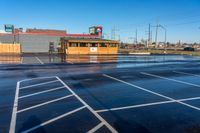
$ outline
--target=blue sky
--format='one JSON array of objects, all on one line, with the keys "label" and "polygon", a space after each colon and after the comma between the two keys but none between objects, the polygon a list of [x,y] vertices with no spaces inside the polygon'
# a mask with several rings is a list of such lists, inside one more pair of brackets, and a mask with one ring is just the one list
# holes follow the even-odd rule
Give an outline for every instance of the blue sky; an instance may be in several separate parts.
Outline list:
[{"label": "blue sky", "polygon": [[[138,40],[147,39],[148,24],[151,23],[151,25],[156,25],[157,22],[167,28],[167,40],[172,42],[176,42],[180,40],[187,42],[200,42],[200,29],[198,29],[200,26],[200,0],[1,0],[0,3],[1,6],[0,21],[1,28],[3,28],[3,24],[13,24],[17,27],[30,28],[41,28],[62,29],[66,29],[70,33],[79,33],[88,32],[88,27],[95,25],[101,25],[104,27],[104,31],[109,38],[112,30],[115,26],[118,30],[116,34],[120,34],[121,39],[127,41],[134,41],[130,38],[134,38],[135,34],[135,29],[138,29]],[[164,41],[164,32],[160,28],[159,33],[159,41]],[[153,40],[155,37],[155,28],[152,28]]]}]

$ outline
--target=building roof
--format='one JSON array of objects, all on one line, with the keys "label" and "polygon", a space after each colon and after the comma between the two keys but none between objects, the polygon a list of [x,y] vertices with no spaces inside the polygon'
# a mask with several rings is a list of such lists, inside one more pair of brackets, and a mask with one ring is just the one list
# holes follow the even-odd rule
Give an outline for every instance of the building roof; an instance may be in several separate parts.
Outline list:
[{"label": "building roof", "polygon": [[104,39],[98,38],[76,38],[64,37],[60,39],[70,42],[94,42],[95,44],[95,42],[110,43],[119,43],[119,41],[111,40]]},{"label": "building roof", "polygon": [[67,33],[66,30],[61,30],[47,29],[37,29],[33,28],[35,29],[28,29],[27,28],[26,33],[52,33],[57,34],[55,33],[62,34],[66,34]]},{"label": "building roof", "polygon": [[84,34],[74,34],[60,33],[46,33],[42,32],[38,33],[34,32],[29,33],[27,32],[19,32],[14,34],[12,33],[0,33],[0,36],[9,35],[34,35],[43,36],[41,35],[48,36],[54,36],[69,37],[98,37],[98,35]]}]

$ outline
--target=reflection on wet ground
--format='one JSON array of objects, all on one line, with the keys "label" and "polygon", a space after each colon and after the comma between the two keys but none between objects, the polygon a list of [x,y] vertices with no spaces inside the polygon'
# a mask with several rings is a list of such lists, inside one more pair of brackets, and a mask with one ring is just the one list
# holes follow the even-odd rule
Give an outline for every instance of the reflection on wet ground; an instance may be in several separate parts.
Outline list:
[{"label": "reflection on wet ground", "polygon": [[15,54],[17,55],[0,55],[0,64],[21,64],[22,63],[22,59],[21,55]]},{"label": "reflection on wet ground", "polygon": [[68,57],[67,55],[65,61],[71,63],[96,63],[111,62],[117,62],[118,58],[118,55],[83,55],[75,56],[69,55]]},{"label": "reflection on wet ground", "polygon": [[[196,57],[179,55],[151,55],[145,56],[147,55],[142,56],[130,55],[71,55],[55,54],[49,55],[51,54],[23,54],[21,55],[0,55],[0,64],[40,64],[59,63],[77,64],[82,63],[123,63],[133,63],[140,66],[144,64],[149,65],[157,63],[157,64],[162,63],[164,62],[165,64],[168,63],[181,62],[196,61],[200,60],[200,57]],[[120,64],[119,67],[122,67],[120,66],[125,64]]]}]

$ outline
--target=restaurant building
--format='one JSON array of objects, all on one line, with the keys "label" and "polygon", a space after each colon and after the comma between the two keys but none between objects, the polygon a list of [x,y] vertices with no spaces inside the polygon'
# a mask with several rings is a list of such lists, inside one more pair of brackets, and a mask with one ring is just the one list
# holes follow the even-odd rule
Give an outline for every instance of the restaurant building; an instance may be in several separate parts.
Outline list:
[{"label": "restaurant building", "polygon": [[64,37],[62,38],[61,39],[61,49],[62,53],[69,55],[74,54],[81,54],[79,55],[86,54],[117,54],[118,52],[119,41],[107,40],[99,38],[80,38],[74,38]]}]

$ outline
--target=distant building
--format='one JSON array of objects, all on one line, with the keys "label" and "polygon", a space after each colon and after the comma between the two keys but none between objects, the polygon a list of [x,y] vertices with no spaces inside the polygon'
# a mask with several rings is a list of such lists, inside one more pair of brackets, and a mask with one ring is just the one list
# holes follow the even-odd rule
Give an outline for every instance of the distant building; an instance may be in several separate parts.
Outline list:
[{"label": "distant building", "polygon": [[191,47],[186,47],[185,46],[184,51],[195,51],[195,48]]}]

